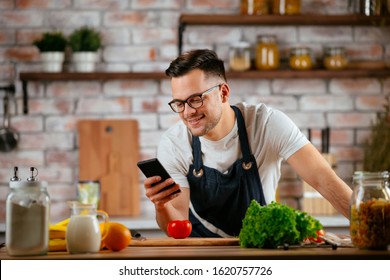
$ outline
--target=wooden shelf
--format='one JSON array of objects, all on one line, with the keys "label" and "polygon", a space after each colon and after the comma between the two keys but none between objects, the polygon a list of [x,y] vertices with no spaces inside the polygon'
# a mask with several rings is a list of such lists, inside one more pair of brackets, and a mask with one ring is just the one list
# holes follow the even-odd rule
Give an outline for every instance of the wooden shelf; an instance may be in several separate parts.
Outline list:
[{"label": "wooden shelf", "polygon": [[[21,72],[19,77],[22,82],[23,96],[23,110],[24,114],[28,114],[28,94],[27,87],[28,81],[89,81],[126,80],[143,80],[147,79],[152,80],[159,80],[169,78],[162,72],[101,72],[85,73],[63,72],[58,73],[40,72]],[[302,79],[319,78],[323,79],[340,78],[353,78],[370,77],[381,78],[390,77],[390,69],[349,69],[347,70],[332,71],[326,70],[318,70],[302,71],[284,70],[262,71],[253,70],[242,72],[227,72],[226,74],[228,79],[290,79],[295,78]]]},{"label": "wooden shelf", "polygon": [[208,14],[182,14],[179,19],[179,24],[194,25],[280,25],[313,25],[336,26],[342,25],[361,26],[371,26],[369,25],[381,26],[390,25],[390,16],[374,16],[352,15],[317,15],[313,14],[303,15],[241,15],[219,14],[214,15]]}]

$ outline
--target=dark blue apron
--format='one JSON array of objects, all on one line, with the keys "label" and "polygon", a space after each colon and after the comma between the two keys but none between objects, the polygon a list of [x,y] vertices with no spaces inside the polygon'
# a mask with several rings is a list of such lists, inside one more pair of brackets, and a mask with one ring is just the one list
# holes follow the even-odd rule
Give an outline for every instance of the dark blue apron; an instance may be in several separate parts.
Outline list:
[{"label": "dark blue apron", "polygon": [[189,217],[193,227],[191,237],[220,237],[221,235],[215,233],[206,228],[199,220],[197,216],[205,220],[216,228],[231,236],[238,236],[242,225],[242,221],[249,206],[250,202],[254,199],[262,205],[266,205],[265,199],[261,183],[255,158],[251,153],[244,120],[241,112],[237,107],[232,106],[237,119],[239,139],[243,157],[235,162],[229,169],[227,173],[222,173],[215,169],[203,165],[201,147],[199,137],[192,136],[192,145],[194,161],[190,166],[187,178],[189,182],[190,190],[190,199],[195,213],[190,209]]}]

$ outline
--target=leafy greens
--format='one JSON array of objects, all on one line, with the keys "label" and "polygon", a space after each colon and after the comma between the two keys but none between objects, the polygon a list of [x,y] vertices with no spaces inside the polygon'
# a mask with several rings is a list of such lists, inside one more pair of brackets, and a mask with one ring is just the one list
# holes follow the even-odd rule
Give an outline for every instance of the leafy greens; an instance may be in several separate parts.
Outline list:
[{"label": "leafy greens", "polygon": [[257,201],[252,200],[250,205],[243,220],[243,225],[239,235],[240,245],[242,247],[275,248],[280,245],[289,244],[289,245],[300,244],[305,238],[318,236],[317,235],[316,231],[322,229],[321,223],[316,219],[306,213],[276,202],[273,202],[265,206],[261,206]]}]

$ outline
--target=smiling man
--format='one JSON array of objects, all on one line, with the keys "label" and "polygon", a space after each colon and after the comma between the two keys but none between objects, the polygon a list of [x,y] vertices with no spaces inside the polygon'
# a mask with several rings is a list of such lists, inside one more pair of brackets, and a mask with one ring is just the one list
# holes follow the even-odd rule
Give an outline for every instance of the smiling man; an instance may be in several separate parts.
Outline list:
[{"label": "smiling man", "polygon": [[[297,127],[285,114],[262,103],[253,105],[242,103],[231,106],[229,100],[231,92],[225,75],[224,64],[213,51],[204,49],[187,52],[172,61],[165,73],[171,78],[172,100],[169,104],[174,113],[179,114],[181,121],[176,124],[164,133],[160,142],[157,157],[173,178],[163,182],[158,176],[147,178],[144,182],[146,195],[155,205],[157,222],[162,230],[166,231],[169,221],[189,219],[192,223],[192,236],[213,237],[223,237],[238,236],[246,210],[253,199],[257,200],[263,206],[275,200],[275,194],[281,172],[281,161],[286,160],[301,178],[318,190],[339,212],[348,217],[349,201],[352,191],[335,173],[317,150],[306,138]],[[175,186],[167,190],[159,191],[174,182]],[[180,188],[182,192],[173,194]]]}]

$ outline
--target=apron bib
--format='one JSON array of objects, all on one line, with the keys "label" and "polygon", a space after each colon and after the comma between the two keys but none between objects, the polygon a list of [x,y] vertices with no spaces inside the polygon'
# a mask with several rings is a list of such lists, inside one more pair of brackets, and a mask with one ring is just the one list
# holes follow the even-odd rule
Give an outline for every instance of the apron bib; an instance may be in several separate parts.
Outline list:
[{"label": "apron bib", "polygon": [[237,107],[232,106],[236,116],[238,128],[239,139],[243,157],[239,159],[229,168],[227,173],[222,173],[215,169],[203,165],[201,147],[199,137],[192,136],[192,144],[194,163],[190,165],[189,172],[187,176],[190,188],[190,210],[189,217],[193,227],[191,237],[221,237],[238,236],[242,226],[242,221],[249,206],[250,202],[254,199],[262,205],[266,205],[264,194],[255,159],[251,153],[244,121],[241,111]]}]

